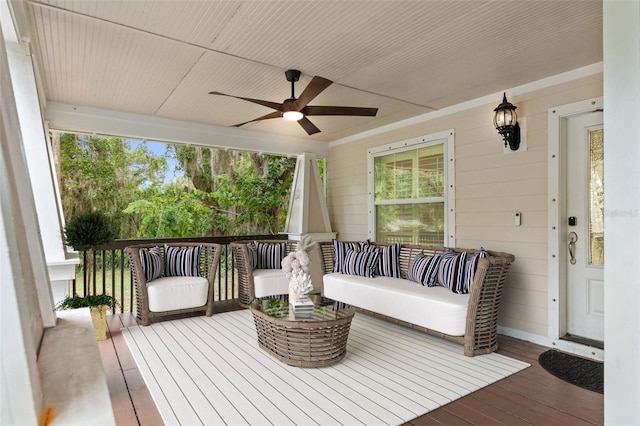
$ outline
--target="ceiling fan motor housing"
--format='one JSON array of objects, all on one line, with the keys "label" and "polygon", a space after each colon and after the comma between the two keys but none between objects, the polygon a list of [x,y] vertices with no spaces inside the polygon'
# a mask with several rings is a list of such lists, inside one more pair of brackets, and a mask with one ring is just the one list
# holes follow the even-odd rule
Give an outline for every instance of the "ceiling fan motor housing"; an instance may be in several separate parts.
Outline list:
[{"label": "ceiling fan motor housing", "polygon": [[292,82],[298,82],[301,75],[301,71],[291,69],[293,70],[289,70],[285,71],[285,74],[287,81]]},{"label": "ceiling fan motor housing", "polygon": [[296,99],[292,97],[293,98],[285,99],[283,102],[282,108],[282,112],[289,111],[298,111],[297,107],[295,103]]}]

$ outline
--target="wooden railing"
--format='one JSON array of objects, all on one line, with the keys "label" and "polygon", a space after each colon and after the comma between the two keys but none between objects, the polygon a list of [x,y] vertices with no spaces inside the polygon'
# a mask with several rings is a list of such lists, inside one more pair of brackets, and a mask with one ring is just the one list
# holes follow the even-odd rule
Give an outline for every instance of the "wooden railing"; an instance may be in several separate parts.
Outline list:
[{"label": "wooden railing", "polygon": [[287,239],[287,235],[251,235],[245,236],[208,237],[160,239],[129,240],[117,240],[112,244],[99,247],[92,259],[88,260],[87,252],[80,251],[80,262],[75,279],[71,282],[69,292],[82,296],[90,294],[110,294],[118,300],[119,306],[115,309],[120,312],[133,312],[135,304],[135,291],[131,272],[129,266],[129,259],[123,248],[131,245],[140,244],[155,244],[162,245],[166,242],[197,242],[220,243],[223,247],[216,279],[217,287],[215,293],[215,301],[225,301],[237,299],[238,295],[237,273],[230,245],[231,241],[269,239]]}]

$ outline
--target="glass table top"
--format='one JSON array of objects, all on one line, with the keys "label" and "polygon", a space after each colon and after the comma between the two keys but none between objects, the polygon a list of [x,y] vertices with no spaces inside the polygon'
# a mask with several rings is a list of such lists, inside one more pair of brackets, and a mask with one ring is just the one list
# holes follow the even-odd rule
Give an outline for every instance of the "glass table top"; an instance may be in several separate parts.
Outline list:
[{"label": "glass table top", "polygon": [[260,300],[254,300],[250,305],[252,309],[277,319],[285,321],[319,322],[336,320],[349,317],[354,315],[355,309],[350,307],[346,308],[334,309],[333,302],[328,303],[326,298],[322,304],[315,303],[311,306],[304,308],[296,307],[295,311],[293,306],[287,302],[279,299],[264,299]]}]

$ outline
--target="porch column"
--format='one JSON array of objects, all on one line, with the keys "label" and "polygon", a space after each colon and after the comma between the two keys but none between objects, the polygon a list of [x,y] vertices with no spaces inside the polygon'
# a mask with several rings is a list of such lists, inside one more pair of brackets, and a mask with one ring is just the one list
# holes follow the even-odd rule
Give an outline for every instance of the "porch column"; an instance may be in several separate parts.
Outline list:
[{"label": "porch column", "polygon": [[0,310],[2,317],[0,328],[0,345],[2,352],[0,359],[0,380],[2,388],[0,392],[0,424],[38,424],[38,414],[42,411],[43,399],[37,365],[37,348],[43,334],[43,322],[40,315],[35,280],[38,272],[46,273],[37,236],[28,222],[33,202],[26,172],[19,128],[5,46],[5,37],[2,31],[6,31],[6,3],[0,1],[0,208]]},{"label": "porch column", "polygon": [[331,229],[323,184],[320,177],[316,154],[306,152],[298,156],[292,186],[287,219],[284,233],[288,234],[289,239],[298,240],[304,235],[310,235],[314,241],[324,241],[333,239],[336,235]]},{"label": "porch column", "polygon": [[[305,152],[297,158],[294,180],[292,186],[285,232],[290,240],[300,240],[303,235],[310,235],[313,241],[326,241],[336,238],[336,233],[331,230],[324,188],[320,176],[316,154]],[[312,263],[310,273],[315,290],[321,290],[322,277],[321,266]]]},{"label": "porch column", "polygon": [[637,188],[640,175],[640,125],[638,121],[640,114],[640,3],[636,1],[623,1],[605,0],[603,4],[604,102],[604,130],[605,134],[604,161],[606,191],[604,228],[606,233],[604,280],[605,320],[605,340],[606,344],[604,362],[605,383],[604,398],[604,424],[625,425],[637,424],[640,419],[640,315],[640,265],[637,260],[640,253],[640,193]]},{"label": "porch column", "polygon": [[[52,307],[67,294],[69,281],[75,277],[75,267],[78,263],[77,253],[67,254],[63,240],[63,223],[56,177],[50,158],[52,154],[39,102],[40,96],[37,89],[35,72],[29,45],[25,43],[10,44],[7,55],[27,165],[27,169],[36,210],[29,214],[37,216],[26,222],[37,224],[37,231],[42,242],[42,248],[33,246],[33,252],[42,250],[47,267],[45,271],[37,271],[36,279],[43,320],[46,327],[55,326],[55,314]],[[29,185],[29,181],[22,184]]]}]

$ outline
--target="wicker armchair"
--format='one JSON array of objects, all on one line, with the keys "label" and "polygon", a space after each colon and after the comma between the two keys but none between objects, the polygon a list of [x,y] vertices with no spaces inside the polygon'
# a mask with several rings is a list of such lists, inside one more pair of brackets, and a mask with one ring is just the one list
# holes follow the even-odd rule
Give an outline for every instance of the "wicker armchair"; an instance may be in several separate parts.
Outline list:
[{"label": "wicker armchair", "polygon": [[[144,244],[131,246],[124,248],[130,259],[130,266],[136,291],[137,321],[144,326],[150,325],[152,318],[182,313],[204,311],[208,317],[213,314],[214,286],[216,271],[221,255],[222,245],[215,243],[194,243],[178,242],[180,243],[152,244]],[[162,277],[147,281],[141,259],[140,250],[158,248],[161,260],[161,268],[165,269],[166,248],[186,249],[201,246],[199,259],[196,267],[200,277],[188,276],[176,276]],[[152,297],[150,301],[150,289]]]},{"label": "wicker armchair", "polygon": [[[249,256],[247,244],[253,243],[253,240],[247,240],[245,241],[238,241],[230,243],[238,273],[239,293],[239,302],[241,307],[248,308],[250,303],[255,299],[255,286],[253,274],[253,268]],[[287,254],[295,250],[298,241],[290,240],[284,240],[270,239],[268,240],[256,240],[263,243],[281,243],[285,242],[287,245]]]}]

